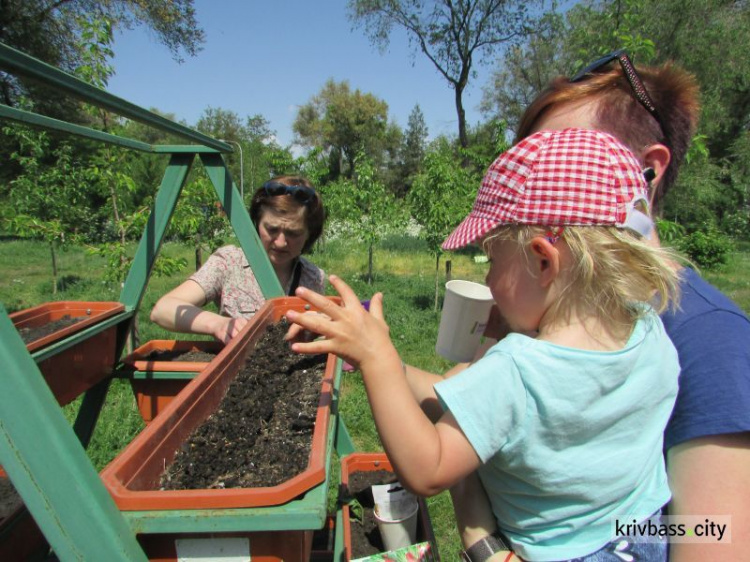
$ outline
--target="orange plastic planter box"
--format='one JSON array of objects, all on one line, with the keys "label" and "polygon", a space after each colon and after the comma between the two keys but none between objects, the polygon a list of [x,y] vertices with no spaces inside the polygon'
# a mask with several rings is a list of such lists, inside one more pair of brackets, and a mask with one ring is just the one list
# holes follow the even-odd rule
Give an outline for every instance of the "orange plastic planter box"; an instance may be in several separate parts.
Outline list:
[{"label": "orange plastic planter box", "polygon": [[325,480],[325,466],[328,454],[327,441],[333,385],[337,360],[334,355],[329,355],[321,385],[321,394],[316,416],[309,463],[303,472],[277,486],[269,487],[223,489],[159,490],[159,481],[165,467],[173,461],[176,452],[196,428],[200,426],[219,405],[229,385],[263,334],[267,325],[278,322],[288,310],[304,311],[307,303],[296,297],[269,299],[248,324],[184,390],[101,473],[101,478],[121,510],[174,510],[240,508],[278,505],[288,502]]},{"label": "orange plastic planter box", "polygon": [[124,305],[118,302],[59,301],[41,304],[35,307],[12,313],[9,317],[17,329],[28,328],[37,328],[68,316],[82,319],[77,322],[26,344],[27,350],[31,352],[48,345],[83,329],[89,326],[124,310]]},{"label": "orange plastic planter box", "polygon": [[[38,366],[51,390],[61,405],[67,404],[110,374],[115,362],[117,326],[113,326],[71,346],[50,357],[39,362]],[[29,352],[39,350],[86,328],[124,311],[124,305],[118,302],[97,302],[61,301],[48,303],[10,314],[10,318],[17,329],[28,328],[38,328],[67,316],[82,320],[28,343],[27,348]]]},{"label": "orange plastic planter box", "polygon": [[[341,459],[341,485],[344,490],[348,490],[349,479],[352,474],[359,472],[370,472],[380,470],[393,472],[392,466],[385,453],[353,453]],[[426,505],[423,499],[418,498],[419,510],[417,522],[417,542],[431,542],[434,559],[439,560],[437,545]],[[340,560],[350,561],[352,549],[351,520],[349,505],[347,504],[342,507],[342,519],[344,546],[344,552]]]},{"label": "orange plastic planter box", "polygon": [[218,354],[224,347],[224,343],[216,341],[152,340],[136,349],[122,360],[125,367],[138,371],[171,372],[201,372],[207,365],[209,361],[176,361],[152,358],[152,354],[167,352],[178,354],[193,352],[206,352]]},{"label": "orange plastic planter box", "polygon": [[[210,361],[182,361],[153,358],[152,356],[161,352],[180,354],[191,352],[207,352],[217,354],[224,348],[223,342],[204,340],[193,341],[179,340],[151,340],[136,349],[122,360],[125,369],[147,374],[146,378],[139,376],[130,379],[131,387],[142,418],[146,423],[150,423],[158,413],[164,410],[179,392],[185,388],[193,377],[186,375],[183,379],[172,376],[159,376],[158,373],[199,373],[209,365]],[[149,374],[156,375],[150,378]]]}]

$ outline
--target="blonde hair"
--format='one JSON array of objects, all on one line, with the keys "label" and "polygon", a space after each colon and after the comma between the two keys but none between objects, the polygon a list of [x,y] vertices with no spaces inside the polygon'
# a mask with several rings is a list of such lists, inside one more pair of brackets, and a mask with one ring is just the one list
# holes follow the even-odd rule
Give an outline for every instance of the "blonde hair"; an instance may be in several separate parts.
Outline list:
[{"label": "blonde hair", "polygon": [[[551,321],[568,320],[573,313],[594,315],[606,328],[613,329],[632,324],[648,310],[640,303],[649,304],[659,313],[679,305],[679,288],[680,274],[675,264],[683,261],[679,254],[668,248],[661,248],[650,244],[635,233],[609,226],[566,226],[562,231],[558,243],[564,240],[573,258],[564,271],[564,288],[559,298],[547,312]],[[529,258],[529,243],[534,237],[543,236],[550,230],[546,227],[523,225],[503,225],[484,239],[482,246],[488,253],[493,240],[515,241]]]}]

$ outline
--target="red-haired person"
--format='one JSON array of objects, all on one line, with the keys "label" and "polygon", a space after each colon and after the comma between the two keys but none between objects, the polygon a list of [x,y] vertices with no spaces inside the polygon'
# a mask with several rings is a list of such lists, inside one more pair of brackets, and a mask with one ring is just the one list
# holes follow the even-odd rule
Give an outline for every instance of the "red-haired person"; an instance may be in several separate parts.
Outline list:
[{"label": "red-haired person", "polygon": [[[698,516],[701,521],[716,516],[731,516],[731,541],[670,543],[670,561],[689,562],[712,560],[735,562],[747,560],[747,546],[750,542],[750,349],[750,320],[739,307],[690,268],[681,268],[681,308],[661,314],[664,325],[678,352],[681,369],[676,404],[664,435],[664,449],[672,499],[664,513],[671,516]],[[616,52],[593,63],[572,78],[558,77],[529,105],[520,122],[517,140],[539,131],[581,127],[609,132],[632,150],[643,167],[653,169],[649,195],[652,213],[659,214],[665,196],[673,187],[697,126],[699,108],[698,87],[693,76],[673,64],[635,68],[624,51]],[[502,556],[492,556],[494,521],[488,505],[477,498],[477,480],[467,479],[464,490],[452,489],[457,516],[465,547],[477,544],[477,556],[468,560],[503,560]]]}]

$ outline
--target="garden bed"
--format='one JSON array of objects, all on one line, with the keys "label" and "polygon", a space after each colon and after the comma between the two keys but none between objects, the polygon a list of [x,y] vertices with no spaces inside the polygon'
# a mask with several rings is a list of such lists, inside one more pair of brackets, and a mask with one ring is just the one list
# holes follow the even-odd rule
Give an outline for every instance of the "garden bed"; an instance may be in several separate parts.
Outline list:
[{"label": "garden bed", "polygon": [[[130,510],[227,508],[277,505],[290,501],[325,479],[325,467],[330,451],[328,435],[333,382],[338,360],[333,356],[316,359],[295,354],[279,338],[287,329],[279,323],[288,309],[304,311],[307,303],[297,298],[270,299],[237,337],[228,344],[215,358],[102,473],[102,479],[121,509]],[[261,344],[267,334],[274,341],[266,352]],[[262,454],[244,449],[258,446],[267,449]],[[245,467],[242,475],[236,467]],[[166,466],[172,467],[164,477]]]},{"label": "garden bed", "polygon": [[344,561],[374,558],[380,560],[399,559],[440,561],[437,546],[428,510],[424,499],[418,499],[417,533],[417,545],[408,555],[400,550],[396,552],[403,558],[381,558],[384,546],[374,515],[374,501],[371,490],[372,485],[387,484],[397,481],[390,462],[384,453],[353,453],[341,459],[341,488],[339,500],[342,504],[343,545],[344,551],[339,558]]},{"label": "garden bed", "polygon": [[254,350],[230,385],[217,410],[187,440],[161,478],[161,488],[169,490],[235,488],[267,486],[275,486],[302,472],[308,463],[326,356],[305,356],[294,353],[283,339],[288,327],[285,323],[270,324]]},{"label": "garden bed", "polygon": [[61,301],[46,303],[10,314],[10,318],[27,346],[28,352],[41,348],[81,330],[89,326],[124,310],[124,305],[118,302]]}]

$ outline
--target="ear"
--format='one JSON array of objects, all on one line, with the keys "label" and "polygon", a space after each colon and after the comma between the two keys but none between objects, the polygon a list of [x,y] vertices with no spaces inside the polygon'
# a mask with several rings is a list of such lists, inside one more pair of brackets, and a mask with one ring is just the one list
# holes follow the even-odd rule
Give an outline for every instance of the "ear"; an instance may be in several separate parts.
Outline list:
[{"label": "ear", "polygon": [[[654,144],[645,148],[642,154],[642,159],[644,167],[653,169],[655,173],[655,177],[652,181],[652,186],[658,186],[661,181],[666,170],[671,160],[671,154],[668,148],[662,144]],[[653,190],[649,195],[649,204],[653,207]]]},{"label": "ear", "polygon": [[548,239],[542,236],[537,236],[532,239],[530,243],[530,247],[534,266],[542,287],[546,288],[550,286],[560,273],[560,253]]}]

